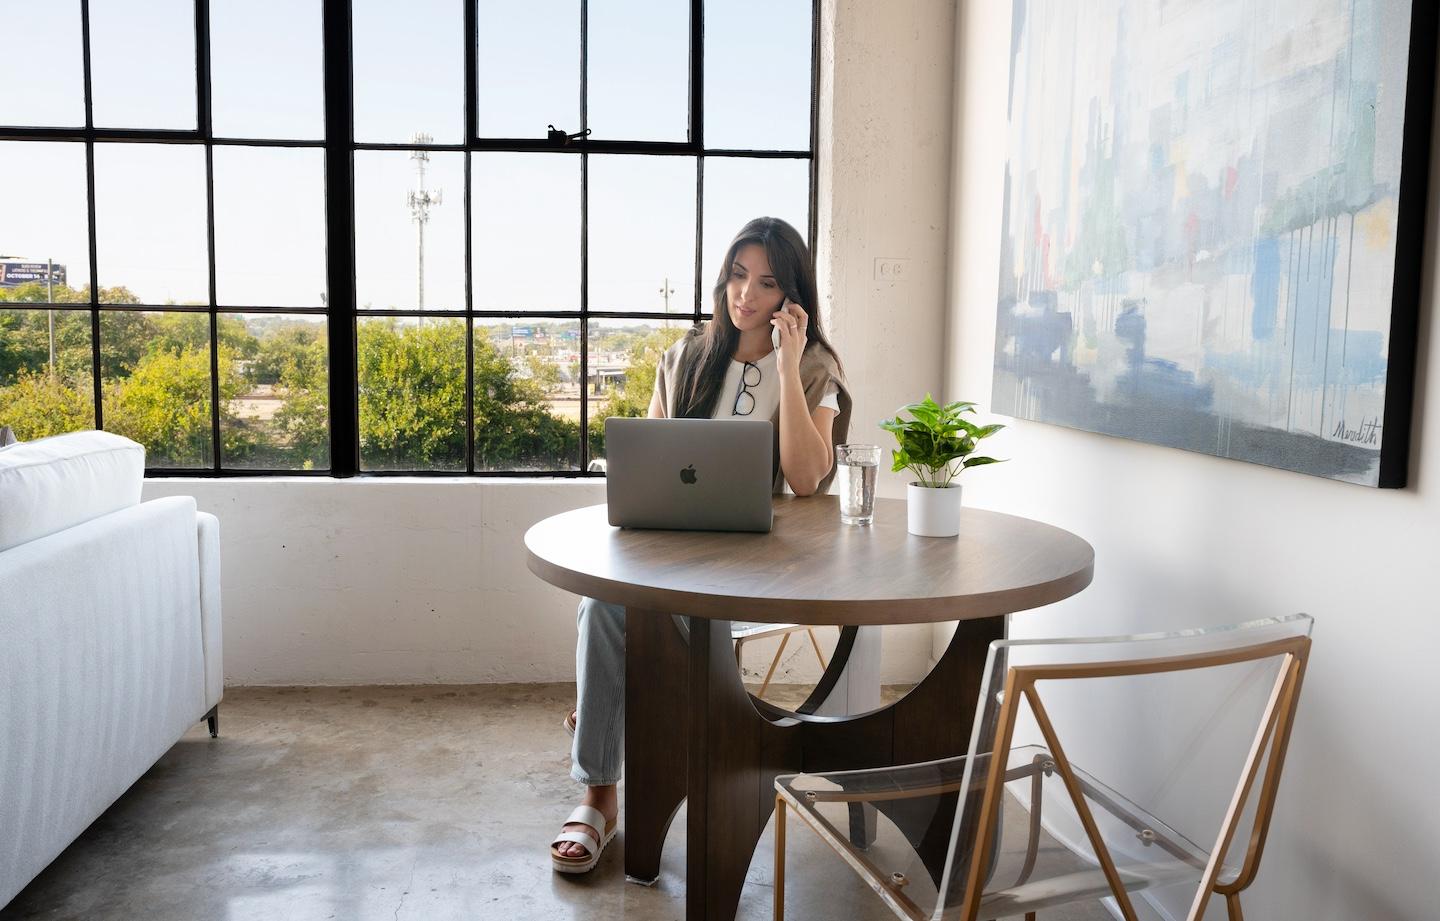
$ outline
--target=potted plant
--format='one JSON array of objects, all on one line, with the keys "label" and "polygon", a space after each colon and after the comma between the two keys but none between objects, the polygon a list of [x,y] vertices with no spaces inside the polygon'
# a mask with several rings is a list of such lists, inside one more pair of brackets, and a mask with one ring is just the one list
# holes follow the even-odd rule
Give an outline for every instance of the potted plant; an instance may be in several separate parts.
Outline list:
[{"label": "potted plant", "polygon": [[[1005,428],[1000,424],[977,426],[961,417],[974,411],[975,403],[960,401],[939,406],[928,393],[924,401],[903,406],[896,417],[879,423],[881,427],[895,435],[899,447],[893,450],[893,473],[909,468],[917,478],[907,486],[907,515],[909,532],[921,536],[948,537],[958,535],[961,485],[953,482],[964,469],[998,462],[994,457],[972,456],[979,441]],[[911,418],[905,420],[901,414],[908,412]]]}]

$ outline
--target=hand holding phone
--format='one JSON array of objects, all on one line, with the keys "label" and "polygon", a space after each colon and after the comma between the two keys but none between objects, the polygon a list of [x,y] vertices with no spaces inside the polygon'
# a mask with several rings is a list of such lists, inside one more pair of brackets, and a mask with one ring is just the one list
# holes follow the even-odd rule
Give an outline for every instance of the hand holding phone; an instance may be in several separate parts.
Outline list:
[{"label": "hand holding phone", "polygon": [[[772,342],[774,349],[778,351],[781,346],[781,335],[779,327],[772,324]],[[787,295],[776,313],[781,314],[789,315],[788,308],[792,302]]]}]

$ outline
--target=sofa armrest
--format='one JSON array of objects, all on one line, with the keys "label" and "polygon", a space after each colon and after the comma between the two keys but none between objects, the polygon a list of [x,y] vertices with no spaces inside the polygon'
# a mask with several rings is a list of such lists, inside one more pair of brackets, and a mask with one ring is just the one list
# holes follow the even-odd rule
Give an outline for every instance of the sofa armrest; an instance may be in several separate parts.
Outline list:
[{"label": "sofa armrest", "polygon": [[218,704],[223,696],[223,659],[221,601],[221,567],[219,522],[217,516],[204,512],[196,512],[198,549],[201,627],[205,668],[205,687],[206,707],[211,708]]},{"label": "sofa armrest", "polygon": [[191,497],[167,497],[137,504],[0,552],[0,906],[6,902],[75,838],[204,715],[204,666],[199,604],[196,507]]}]

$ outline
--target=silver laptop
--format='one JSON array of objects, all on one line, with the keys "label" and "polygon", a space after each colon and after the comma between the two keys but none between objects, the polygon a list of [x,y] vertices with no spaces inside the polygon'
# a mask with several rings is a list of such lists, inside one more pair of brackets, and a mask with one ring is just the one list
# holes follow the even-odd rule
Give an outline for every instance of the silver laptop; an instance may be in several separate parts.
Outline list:
[{"label": "silver laptop", "polygon": [[768,531],[772,528],[773,432],[769,420],[609,418],[605,421],[608,521],[614,527],[731,531]]}]

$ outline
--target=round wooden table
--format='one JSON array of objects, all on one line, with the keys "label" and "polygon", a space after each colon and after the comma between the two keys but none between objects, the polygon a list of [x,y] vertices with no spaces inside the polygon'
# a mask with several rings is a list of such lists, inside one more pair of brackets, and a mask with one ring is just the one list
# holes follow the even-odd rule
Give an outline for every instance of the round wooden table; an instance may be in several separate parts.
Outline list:
[{"label": "round wooden table", "polygon": [[[1005,637],[1005,615],[1055,602],[1077,593],[1092,581],[1094,553],[1089,543],[1064,530],[1019,517],[965,508],[958,538],[924,538],[908,534],[904,502],[879,498],[871,527],[842,525],[836,497],[776,496],[774,528],[769,534],[619,529],[608,525],[605,505],[577,509],[540,521],[525,534],[529,570],[552,585],[627,607],[625,870],[630,879],[649,883],[658,877],[661,847],[673,815],[688,797],[687,920],[733,918],[753,850],[774,807],[773,779],[777,774],[869,768],[964,755],[989,642]],[[730,641],[730,620],[848,626],[961,621],[948,649],[918,686],[889,707],[851,717],[820,717],[806,712],[846,662],[839,648],[816,695],[797,712],[783,710],[747,694],[737,670]],[[688,638],[672,624],[671,614],[688,617]],[[852,628],[842,633],[841,647],[854,638]]]}]

